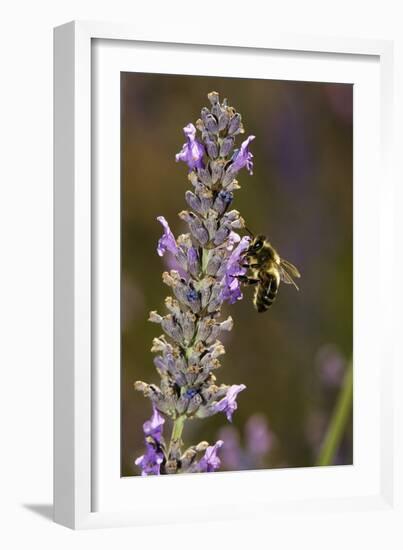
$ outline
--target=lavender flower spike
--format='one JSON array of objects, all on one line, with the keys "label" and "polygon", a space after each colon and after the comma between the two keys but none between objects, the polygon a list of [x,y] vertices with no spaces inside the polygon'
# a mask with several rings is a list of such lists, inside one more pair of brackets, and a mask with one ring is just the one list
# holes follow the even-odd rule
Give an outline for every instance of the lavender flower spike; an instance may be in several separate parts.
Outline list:
[{"label": "lavender flower spike", "polygon": [[205,152],[204,147],[196,138],[196,130],[195,126],[191,123],[183,128],[187,141],[183,146],[181,151],[175,156],[176,162],[183,161],[188,165],[190,171],[196,168],[204,168],[203,157]]},{"label": "lavender flower spike", "polygon": [[242,143],[240,149],[234,154],[233,159],[233,163],[230,168],[232,172],[237,172],[244,167],[246,167],[251,176],[253,173],[253,155],[248,149],[250,142],[254,140],[255,136],[251,135]]},{"label": "lavender flower spike", "polygon": [[221,461],[217,455],[218,451],[222,446],[224,442],[222,440],[218,440],[214,446],[209,446],[206,450],[204,456],[200,460],[198,466],[198,472],[212,472],[216,470],[220,467]]},{"label": "lavender flower spike", "polygon": [[[190,170],[188,178],[193,188],[184,194],[189,210],[182,210],[178,216],[187,226],[187,232],[175,238],[163,216],[157,218],[164,228],[164,232],[158,243],[157,252],[161,257],[169,250],[168,260],[175,259],[177,264],[163,274],[163,281],[173,294],[164,301],[168,311],[164,315],[152,310],[149,320],[160,325],[163,334],[154,339],[151,351],[157,354],[154,361],[160,381],[158,385],[137,381],[133,387],[150,399],[153,407],[153,416],[144,425],[146,452],[135,461],[143,475],[163,475],[190,472],[212,472],[220,466],[218,451],[224,443],[220,440],[210,447],[206,440],[183,449],[183,434],[187,420],[205,418],[224,411],[229,421],[237,407],[236,398],[239,392],[245,389],[245,385],[218,385],[216,373],[225,350],[219,339],[221,332],[231,330],[233,324],[232,317],[222,320],[222,307],[225,300],[232,304],[242,297],[238,276],[245,274],[244,253],[250,242],[249,237],[241,237],[237,231],[244,227],[244,221],[238,211],[229,209],[239,185],[233,177],[244,165],[251,171],[252,157],[248,150],[252,135],[242,145],[234,158],[232,152],[238,134],[242,132],[241,115],[225,100],[221,105],[217,91],[208,95],[212,108],[202,107],[199,121],[184,128],[187,140],[175,160],[185,162]],[[165,444],[162,432],[165,420],[169,421],[171,432],[169,444]],[[195,136],[199,132],[200,142]]]},{"label": "lavender flower spike", "polygon": [[158,216],[157,219],[163,226],[164,230],[163,236],[159,239],[157,249],[158,255],[162,257],[167,250],[175,255],[178,249],[175,238],[170,229],[167,220],[162,216]]},{"label": "lavender flower spike", "polygon": [[236,399],[238,394],[247,387],[243,384],[238,385],[233,385],[229,388],[225,397],[215,405],[215,412],[225,412],[228,420],[231,422],[232,420],[232,416],[237,407]]}]

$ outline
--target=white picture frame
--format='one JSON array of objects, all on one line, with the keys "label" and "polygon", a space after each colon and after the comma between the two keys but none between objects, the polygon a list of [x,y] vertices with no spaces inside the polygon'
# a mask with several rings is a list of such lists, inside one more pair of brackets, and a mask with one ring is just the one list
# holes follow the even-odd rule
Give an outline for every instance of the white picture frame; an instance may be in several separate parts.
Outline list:
[{"label": "white picture frame", "polygon": [[[166,493],[173,483],[182,490],[193,490],[218,484],[227,497],[227,506],[216,507],[203,498],[181,512],[180,521],[203,520],[274,516],[279,513],[291,515],[309,510],[311,515],[343,511],[391,514],[397,521],[402,514],[395,505],[397,488],[394,475],[395,452],[392,420],[397,413],[393,398],[394,337],[395,330],[392,306],[381,289],[375,312],[384,321],[381,328],[371,326],[368,320],[375,306],[367,299],[371,292],[371,280],[365,276],[372,264],[391,265],[394,242],[392,219],[394,192],[391,168],[393,101],[393,44],[387,41],[301,36],[256,37],[254,41],[238,38],[232,43],[214,40],[206,44],[189,35],[153,37],[130,26],[105,23],[72,22],[55,29],[55,300],[54,487],[55,521],[72,528],[83,528],[177,522],[179,516],[146,496],[150,491]],[[227,473],[223,476],[165,476],[161,478],[133,478],[134,485],[122,481],[116,467],[115,446],[119,447],[116,378],[98,377],[95,359],[101,353],[94,335],[105,314],[117,314],[99,305],[97,273],[105,264],[99,261],[96,242],[107,204],[114,219],[119,213],[118,209],[112,211],[116,193],[114,186],[107,187],[113,194],[98,197],[95,180],[108,170],[112,183],[116,173],[116,155],[118,143],[101,141],[116,121],[116,105],[110,107],[111,115],[103,122],[96,111],[114,96],[113,85],[105,97],[94,101],[97,85],[102,84],[106,90],[121,62],[128,71],[133,61],[142,72],[157,71],[157,58],[170,46],[170,57],[165,72],[177,70],[178,52],[186,66],[186,54],[197,55],[201,64],[195,74],[203,74],[203,52],[216,55],[271,56],[273,72],[277,57],[290,58],[296,71],[296,59],[308,62],[299,64],[300,79],[312,80],[321,66],[321,78],[347,81],[363,86],[362,103],[369,102],[360,116],[373,110],[372,132],[365,132],[365,119],[355,126],[354,159],[362,170],[354,173],[355,183],[367,178],[368,186],[358,184],[361,213],[354,242],[358,271],[362,277],[355,301],[355,361],[354,444],[356,450],[353,467],[310,468],[284,470],[268,475],[268,471]],[[108,144],[113,152],[107,164],[99,165],[96,150]],[[106,401],[113,420],[107,425],[98,418]],[[383,273],[385,288],[393,284],[392,272]],[[132,50],[125,60],[124,51],[141,44],[141,51]],[[371,420],[374,434],[365,427],[364,418]],[[352,62],[358,55],[362,63],[361,71]],[[115,51],[102,51],[103,40]],[[376,183],[380,175],[385,185],[381,191]],[[365,158],[369,150],[370,158],[366,173]],[[260,490],[267,482],[271,491]],[[117,253],[112,244],[108,254]],[[113,270],[107,280],[114,280]],[[368,341],[367,349],[359,344]],[[369,399],[374,406],[366,408]]]}]

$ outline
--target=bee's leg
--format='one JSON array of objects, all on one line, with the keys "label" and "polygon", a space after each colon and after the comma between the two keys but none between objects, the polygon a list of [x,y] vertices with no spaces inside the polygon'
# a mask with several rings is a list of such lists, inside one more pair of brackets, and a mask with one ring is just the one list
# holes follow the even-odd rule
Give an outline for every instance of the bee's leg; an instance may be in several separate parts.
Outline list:
[{"label": "bee's leg", "polygon": [[260,282],[259,279],[255,279],[244,275],[240,275],[238,276],[233,276],[236,278],[241,282],[246,285],[254,285],[259,283]]},{"label": "bee's leg", "polygon": [[256,264],[242,264],[241,267],[246,268],[250,268],[259,267],[259,264],[255,263]]}]

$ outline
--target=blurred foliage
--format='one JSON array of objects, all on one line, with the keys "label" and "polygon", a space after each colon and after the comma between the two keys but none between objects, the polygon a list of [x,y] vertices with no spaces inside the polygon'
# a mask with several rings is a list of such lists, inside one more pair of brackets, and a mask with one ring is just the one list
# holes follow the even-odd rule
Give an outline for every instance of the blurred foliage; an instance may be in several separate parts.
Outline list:
[{"label": "blurred foliage", "polygon": [[[233,424],[239,429],[256,410],[266,416],[277,439],[276,454],[270,461],[271,468],[285,465],[292,467],[314,465],[318,448],[337,397],[337,388],[329,388],[317,371],[318,351],[329,345],[335,346],[345,358],[352,356],[352,262],[353,258],[352,177],[353,132],[352,119],[352,85],[207,77],[121,73],[122,202],[122,476],[138,474],[132,461],[143,452],[142,424],[151,414],[150,402],[133,390],[133,381],[159,382],[150,351],[152,338],[159,335],[157,326],[147,322],[148,311],[156,309],[164,312],[163,301],[169,290],[162,284],[161,274],[167,267],[165,258],[157,257],[156,244],[162,230],[155,217],[165,215],[175,235],[185,230],[176,213],[185,208],[184,193],[189,186],[186,166],[175,163],[174,157],[184,142],[182,127],[198,118],[201,107],[207,104],[206,94],[214,89],[242,114],[246,133],[257,136],[251,147],[254,157],[254,175],[238,174],[242,189],[236,193],[233,207],[240,211],[252,231],[265,233],[283,257],[296,264],[302,274],[299,293],[292,287],[282,285],[274,305],[266,314],[258,315],[251,304],[253,289],[245,289],[245,300],[227,308],[236,325],[225,341],[227,354],[223,359],[223,367],[217,374],[219,383],[244,383],[248,388],[239,398]],[[221,414],[205,420],[195,420],[186,424],[184,434],[185,445],[204,439],[212,441],[226,420]],[[347,464],[352,462],[352,422],[351,418],[337,461]]]}]

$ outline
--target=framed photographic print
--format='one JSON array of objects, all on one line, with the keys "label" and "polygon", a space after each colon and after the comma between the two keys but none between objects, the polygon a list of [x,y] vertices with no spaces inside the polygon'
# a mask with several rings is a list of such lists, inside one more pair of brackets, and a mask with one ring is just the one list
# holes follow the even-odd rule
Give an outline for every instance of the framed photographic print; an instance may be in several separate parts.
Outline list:
[{"label": "framed photographic print", "polygon": [[[74,528],[170,522],[184,521],[254,517],[310,509],[312,514],[342,510],[386,510],[395,515],[393,473],[393,353],[393,321],[385,291],[392,274],[386,267],[393,248],[393,228],[389,220],[394,201],[390,165],[392,74],[392,44],[385,41],[340,40],[327,38],[274,36],[227,43],[212,38],[210,43],[196,43],[188,37],[148,37],[126,26],[94,23],[70,23],[55,29],[55,521]],[[381,266],[383,285],[375,266]]]}]

